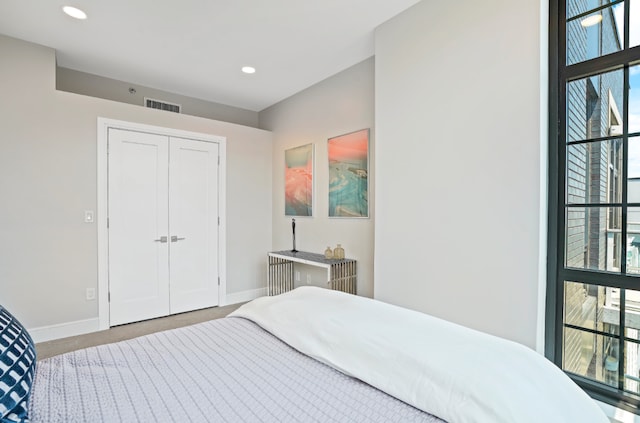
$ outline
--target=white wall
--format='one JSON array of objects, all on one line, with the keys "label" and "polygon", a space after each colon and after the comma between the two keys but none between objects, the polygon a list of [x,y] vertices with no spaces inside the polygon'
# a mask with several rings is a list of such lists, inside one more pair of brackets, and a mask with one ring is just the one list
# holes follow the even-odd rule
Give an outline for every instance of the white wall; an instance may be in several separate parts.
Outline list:
[{"label": "white wall", "polygon": [[97,318],[97,302],[85,300],[85,288],[97,288],[97,227],[83,222],[83,210],[97,210],[96,146],[97,118],[102,117],[223,136],[227,137],[227,292],[234,294],[266,287],[266,252],[271,246],[271,134],[266,131],[223,122],[159,111],[55,90],[55,54],[53,50],[0,35],[0,129],[0,296],[0,303],[6,306],[29,328],[48,326]]},{"label": "white wall", "polygon": [[[305,251],[323,253],[327,246],[335,247],[337,243],[342,243],[347,257],[358,260],[358,294],[371,297],[373,293],[373,253],[375,165],[374,96],[374,59],[370,58],[299,93],[261,112],[259,116],[260,126],[273,132],[273,250],[291,249],[291,218],[284,215],[284,150],[309,143],[315,144],[315,161],[314,178],[315,190],[313,218],[296,218],[297,249]],[[369,219],[328,219],[328,175],[327,140],[332,137],[365,128],[371,128],[370,139],[369,202],[370,214]],[[326,272],[316,272],[304,268],[300,270],[302,282],[306,282],[305,274],[311,274],[313,285],[321,285],[326,281]]]},{"label": "white wall", "polygon": [[378,28],[376,32],[376,187],[375,298],[426,312],[459,323],[520,342],[531,347],[536,347],[540,282],[544,280],[544,259],[541,255],[541,234],[546,234],[544,208],[540,198],[545,198],[545,132],[540,132],[546,105],[540,105],[547,85],[541,85],[544,64],[541,59],[546,33],[546,16],[541,18],[541,2],[522,0],[493,0],[481,2],[464,0],[455,2],[423,1]]}]

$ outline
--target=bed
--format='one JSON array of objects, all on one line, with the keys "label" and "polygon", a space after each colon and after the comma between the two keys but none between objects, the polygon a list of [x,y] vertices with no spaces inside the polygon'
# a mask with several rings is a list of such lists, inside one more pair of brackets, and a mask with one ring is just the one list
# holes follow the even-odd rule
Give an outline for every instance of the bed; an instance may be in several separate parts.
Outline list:
[{"label": "bed", "polygon": [[[32,369],[30,389],[22,399],[25,414],[7,412],[0,404],[0,421],[26,421],[27,415],[31,422],[465,422],[556,422],[608,423],[600,408],[554,365],[526,347],[418,313],[365,298],[320,288],[304,287],[276,296],[257,299],[243,306],[225,318],[116,343],[89,348],[42,360]],[[8,387],[0,382],[0,400]],[[23,371],[25,381],[30,370]]]}]

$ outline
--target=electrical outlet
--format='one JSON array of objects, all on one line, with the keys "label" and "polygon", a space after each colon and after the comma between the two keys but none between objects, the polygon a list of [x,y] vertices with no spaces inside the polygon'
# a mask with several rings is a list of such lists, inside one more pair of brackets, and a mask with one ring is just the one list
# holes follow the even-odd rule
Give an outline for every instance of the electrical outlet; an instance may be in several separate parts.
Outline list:
[{"label": "electrical outlet", "polygon": [[310,274],[307,274],[307,284],[311,284],[312,283],[312,279]]},{"label": "electrical outlet", "polygon": [[300,282],[299,281],[301,280],[300,271],[296,271],[295,273],[295,277],[296,281]]},{"label": "electrical outlet", "polygon": [[86,291],[86,300],[90,301],[91,300],[95,300],[96,298],[96,289],[94,288],[87,288]]}]

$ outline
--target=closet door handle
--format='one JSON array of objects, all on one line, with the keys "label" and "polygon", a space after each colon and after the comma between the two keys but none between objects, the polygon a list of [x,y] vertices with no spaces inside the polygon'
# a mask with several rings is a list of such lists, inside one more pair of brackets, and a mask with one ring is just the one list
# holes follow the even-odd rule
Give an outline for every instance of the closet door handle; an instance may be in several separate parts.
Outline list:
[{"label": "closet door handle", "polygon": [[166,237],[168,236],[162,236],[158,239],[155,239],[154,242],[167,243],[168,238]]},{"label": "closet door handle", "polygon": [[187,239],[184,237],[180,237],[173,235],[175,236],[171,236],[171,242],[175,242]]}]

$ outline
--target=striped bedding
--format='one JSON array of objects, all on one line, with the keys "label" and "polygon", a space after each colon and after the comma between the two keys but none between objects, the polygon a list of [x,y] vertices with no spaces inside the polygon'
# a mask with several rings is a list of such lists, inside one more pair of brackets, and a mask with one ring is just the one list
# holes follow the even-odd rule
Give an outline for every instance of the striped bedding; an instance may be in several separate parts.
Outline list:
[{"label": "striped bedding", "polygon": [[229,317],[126,341],[86,349],[38,361],[29,409],[32,422],[350,422],[444,422],[360,381],[300,353],[248,320],[238,317]]}]

